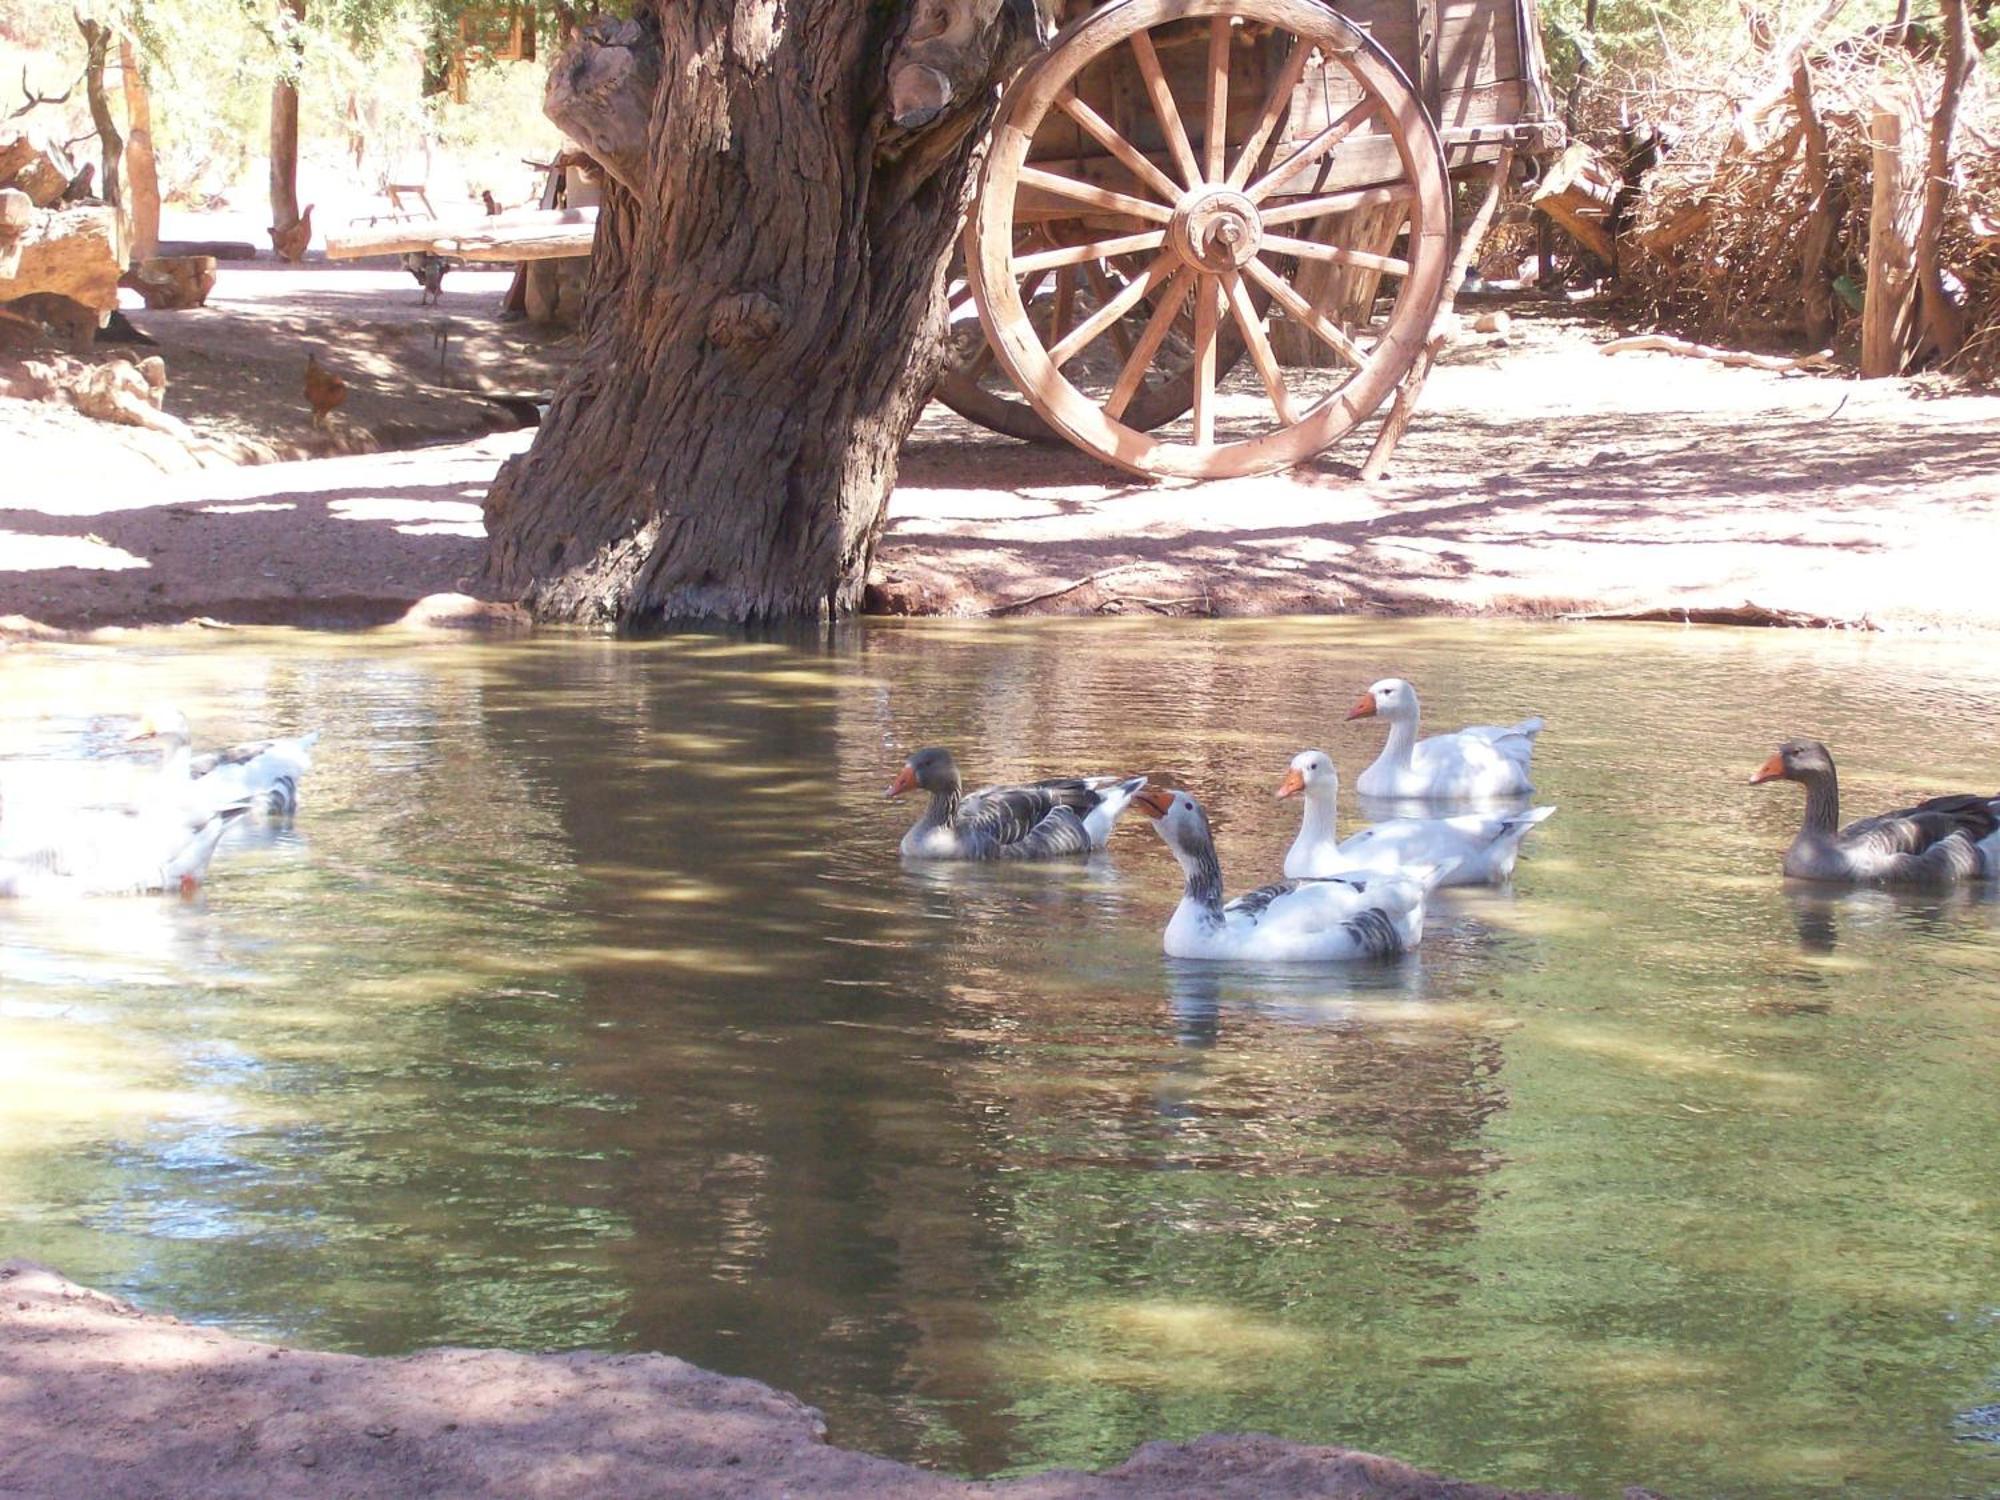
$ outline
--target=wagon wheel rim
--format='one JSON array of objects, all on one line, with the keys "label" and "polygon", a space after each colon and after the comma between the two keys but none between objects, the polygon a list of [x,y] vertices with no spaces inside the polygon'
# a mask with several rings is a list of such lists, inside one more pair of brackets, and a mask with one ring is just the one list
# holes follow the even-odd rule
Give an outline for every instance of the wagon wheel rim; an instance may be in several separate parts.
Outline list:
[{"label": "wagon wheel rim", "polygon": [[[1067,443],[1071,439],[1044,420],[997,361],[977,317],[973,287],[955,258],[947,300],[947,338],[951,345],[932,394],[954,412],[989,430],[1033,443]],[[1116,296],[1142,266],[1122,266],[1114,262],[1089,261],[1034,273],[1022,282],[1022,300],[1034,322],[1034,303],[1052,304],[1066,297],[1087,314]],[[1194,404],[1192,366],[1151,380],[1136,393],[1121,418],[1129,425],[1150,431],[1185,416]],[[1135,347],[1148,313],[1144,305],[1111,326],[1106,336],[1120,368]],[[1247,351],[1232,325],[1226,332],[1217,360],[1220,369],[1233,369]],[[1036,231],[1016,235],[1017,253],[1049,248],[1057,241]],[[1058,317],[1050,305],[1047,332],[1059,337],[1074,323]],[[968,313],[977,340],[968,344],[963,335]],[[1260,292],[1255,295],[1260,312],[1268,305],[1269,297]]]},{"label": "wagon wheel rim", "polygon": [[[1418,357],[1443,291],[1449,232],[1448,184],[1436,132],[1400,69],[1350,21],[1308,0],[1116,0],[1077,21],[1013,83],[1004,102],[966,238],[972,289],[995,356],[1040,416],[1079,445],[1133,472],[1158,476],[1211,477],[1272,471],[1308,459],[1345,435],[1379,407]],[[1018,293],[1025,277],[1077,257],[1115,254],[1144,258],[1126,295],[1152,309],[1137,346],[1105,400],[1096,401],[1068,378],[1064,366],[1109,328],[1101,312],[1051,344],[1035,330]],[[1159,345],[1181,318],[1191,322],[1196,374],[1193,418],[1186,436],[1156,437],[1121,419]],[[1393,305],[1372,340],[1355,337],[1326,318],[1290,285],[1290,269],[1309,259],[1365,269],[1396,281]],[[1085,68],[1111,53],[1137,73],[1165,148],[1151,158],[1072,87]],[[1232,51],[1247,22],[1290,34],[1289,51],[1242,129],[1233,132],[1229,101]],[[1247,436],[1219,433],[1215,350],[1222,327],[1237,328],[1250,351],[1265,401]],[[1267,297],[1337,356],[1347,373],[1331,391],[1315,396],[1279,364],[1257,302]],[[1407,205],[1406,253],[1379,255],[1314,241],[1307,226],[1326,215],[1385,201]],[[1128,174],[1114,189],[1027,159],[1038,129],[1057,115],[1080,129]],[[1066,251],[1014,252],[1017,206],[1024,190],[1094,216],[1098,237]],[[1302,139],[1285,139],[1294,91],[1315,56],[1344,69],[1361,100]],[[1393,145],[1399,174],[1375,188],[1337,194],[1318,189],[1341,143],[1373,122]],[[1176,98],[1154,45],[1156,29],[1204,20],[1207,46],[1201,99]]]}]

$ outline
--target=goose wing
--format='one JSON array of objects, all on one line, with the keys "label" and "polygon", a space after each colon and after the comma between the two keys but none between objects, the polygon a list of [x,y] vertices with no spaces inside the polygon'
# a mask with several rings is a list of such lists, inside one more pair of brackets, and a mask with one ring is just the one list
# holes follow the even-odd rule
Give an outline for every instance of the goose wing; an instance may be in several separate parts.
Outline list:
[{"label": "goose wing", "polygon": [[1091,852],[1092,841],[1083,819],[1070,807],[1057,804],[1018,841],[1001,845],[996,851],[999,858],[1027,860],[1062,857]]},{"label": "goose wing", "polygon": [[1116,777],[1059,777],[1021,785],[985,787],[962,798],[953,822],[967,832],[989,837],[1002,846],[1013,845],[1027,838],[1057,808],[1065,809],[1079,818],[1093,811],[1104,799],[1105,791],[1118,785]]},{"label": "goose wing", "polygon": [[1047,787],[1037,785],[985,788],[962,799],[953,818],[954,825],[966,833],[989,838],[1001,846],[1011,845],[1025,838],[1061,802]]},{"label": "goose wing", "polygon": [[1911,881],[1947,881],[1979,877],[1984,867],[1979,845],[2000,830],[2000,800],[1962,793],[1931,799],[1911,807],[1857,820],[1841,830],[1835,841],[1855,871],[1866,878]]}]

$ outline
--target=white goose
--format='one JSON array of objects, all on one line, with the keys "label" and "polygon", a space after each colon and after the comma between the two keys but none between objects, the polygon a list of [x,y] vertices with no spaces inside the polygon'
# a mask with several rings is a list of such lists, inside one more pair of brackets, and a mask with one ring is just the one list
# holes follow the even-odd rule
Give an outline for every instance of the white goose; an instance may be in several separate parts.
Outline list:
[{"label": "white goose", "polygon": [[165,746],[159,781],[165,796],[194,810],[211,810],[246,799],[253,814],[275,818],[289,817],[297,811],[299,781],[313,765],[311,751],[320,737],[317,729],[301,736],[244,743],[196,756],[192,751],[192,733],[186,716],[177,708],[162,705],[149,710],[126,738],[127,742],[158,740]]},{"label": "white goose", "polygon": [[1508,726],[1471,726],[1456,732],[1418,740],[1420,708],[1415,690],[1406,680],[1391,678],[1377,681],[1346,715],[1348,720],[1379,716],[1389,721],[1390,734],[1378,758],[1356,778],[1356,791],[1370,797],[1457,801],[1529,795],[1533,790],[1529,770],[1535,737],[1545,725],[1539,716]]},{"label": "white goose", "polygon": [[1342,841],[1337,836],[1336,812],[1339,778],[1331,759],[1323,751],[1307,750],[1295,756],[1276,793],[1280,799],[1303,793],[1303,824],[1283,863],[1288,878],[1324,878],[1356,873],[1394,874],[1414,865],[1454,865],[1440,885],[1501,884],[1512,875],[1522,841],[1533,827],[1556,812],[1553,806],[1534,807],[1520,813],[1470,814],[1439,818],[1395,818],[1372,824]]},{"label": "white goose", "polygon": [[200,815],[163,803],[147,809],[70,808],[25,815],[12,809],[0,810],[0,899],[139,894],[164,891],[191,894],[200,882],[226,826],[249,810],[247,798]]},{"label": "white goose", "polygon": [[1148,787],[1132,799],[1154,819],[1154,827],[1185,872],[1184,894],[1164,932],[1163,949],[1169,957],[1231,961],[1320,962],[1387,958],[1414,948],[1422,937],[1425,894],[1448,872],[1448,867],[1409,866],[1396,875],[1282,882],[1261,887],[1224,903],[1221,867],[1206,817],[1196,800],[1186,793]]}]

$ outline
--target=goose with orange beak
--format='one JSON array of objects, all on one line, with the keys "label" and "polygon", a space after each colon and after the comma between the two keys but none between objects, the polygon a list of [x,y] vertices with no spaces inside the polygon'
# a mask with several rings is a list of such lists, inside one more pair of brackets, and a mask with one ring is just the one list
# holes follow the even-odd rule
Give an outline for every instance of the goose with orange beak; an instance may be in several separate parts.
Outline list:
[{"label": "goose with orange beak", "polygon": [[1390,678],[1375,682],[1346,715],[1347,720],[1380,717],[1389,723],[1389,736],[1376,760],[1356,778],[1356,791],[1366,797],[1462,802],[1531,795],[1533,789],[1529,769],[1535,741],[1545,722],[1537,716],[1508,726],[1471,726],[1456,732],[1419,739],[1420,707],[1415,689],[1404,679]]},{"label": "goose with orange beak", "polygon": [[924,811],[900,842],[903,858],[917,860],[1035,860],[1084,855],[1104,847],[1119,816],[1147,782],[1145,777],[1056,778],[1017,786],[992,786],[964,795],[959,770],[949,749],[928,746],[911,754],[886,792],[891,799],[919,789],[929,797]]},{"label": "goose with orange beak", "polygon": [[1414,948],[1421,939],[1426,895],[1450,872],[1450,865],[1411,865],[1395,874],[1277,882],[1225,901],[1222,872],[1206,814],[1188,793],[1149,786],[1135,797],[1184,873],[1184,892],[1163,934],[1163,951],[1173,958],[1249,962],[1332,962],[1390,958]]},{"label": "goose with orange beak", "polygon": [[1336,816],[1339,780],[1334,764],[1324,751],[1308,750],[1295,756],[1275,795],[1302,798],[1302,826],[1284,862],[1284,875],[1293,878],[1325,878],[1357,873],[1393,874],[1412,866],[1453,865],[1441,884],[1461,886],[1503,883],[1512,876],[1523,839],[1556,810],[1550,805],[1507,814],[1469,814],[1438,818],[1395,818],[1374,823],[1342,841],[1338,839]]},{"label": "goose with orange beak", "polygon": [[1783,744],[1749,777],[1752,786],[1782,779],[1802,784],[1806,796],[1802,828],[1786,851],[1782,867],[1786,877],[1835,883],[1940,885],[2000,877],[2000,797],[1966,794],[1944,796],[1840,826],[1837,776],[1830,753],[1821,742],[1798,740]]}]

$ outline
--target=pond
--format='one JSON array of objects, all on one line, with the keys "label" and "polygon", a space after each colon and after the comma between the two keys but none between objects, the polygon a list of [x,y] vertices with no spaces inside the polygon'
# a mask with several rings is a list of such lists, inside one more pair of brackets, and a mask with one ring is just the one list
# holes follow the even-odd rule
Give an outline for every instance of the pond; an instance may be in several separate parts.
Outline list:
[{"label": "pond", "polygon": [[[1614,1494],[1627,1482],[1688,1494],[1966,1494],[2000,1487],[2000,908],[1991,894],[1806,896],[1785,889],[1775,865],[1802,811],[1798,787],[1744,784],[1781,736],[1810,732],[1833,745],[1853,813],[1914,793],[2000,787],[2000,655],[1987,643],[1641,627],[1452,622],[1093,622],[865,625],[791,639],[445,641],[249,632],[18,649],[5,656],[0,756],[114,754],[124,712],[176,700],[206,740],[315,725],[325,734],[294,830],[225,843],[202,897],[0,908],[0,1248],[164,1311],[321,1348],[388,1354],[440,1343],[662,1351],[776,1384],[825,1409],[835,1441],[974,1475],[1115,1462],[1141,1441],[1241,1428],[1373,1449],[1468,1478]],[[1271,794],[1296,749],[1328,749],[1351,784],[1383,731],[1340,720],[1361,687],[1394,671],[1418,683],[1438,725],[1545,714],[1536,799],[1557,804],[1507,890],[1441,894],[1420,954],[1386,967],[1221,972],[1160,957],[1179,873],[1136,812],[1099,858],[1058,868],[904,870],[895,843],[916,809],[881,796],[908,748],[948,743],[974,780],[1066,772],[1153,772],[1193,788],[1209,806],[1232,890],[1275,876],[1298,812]]]}]

